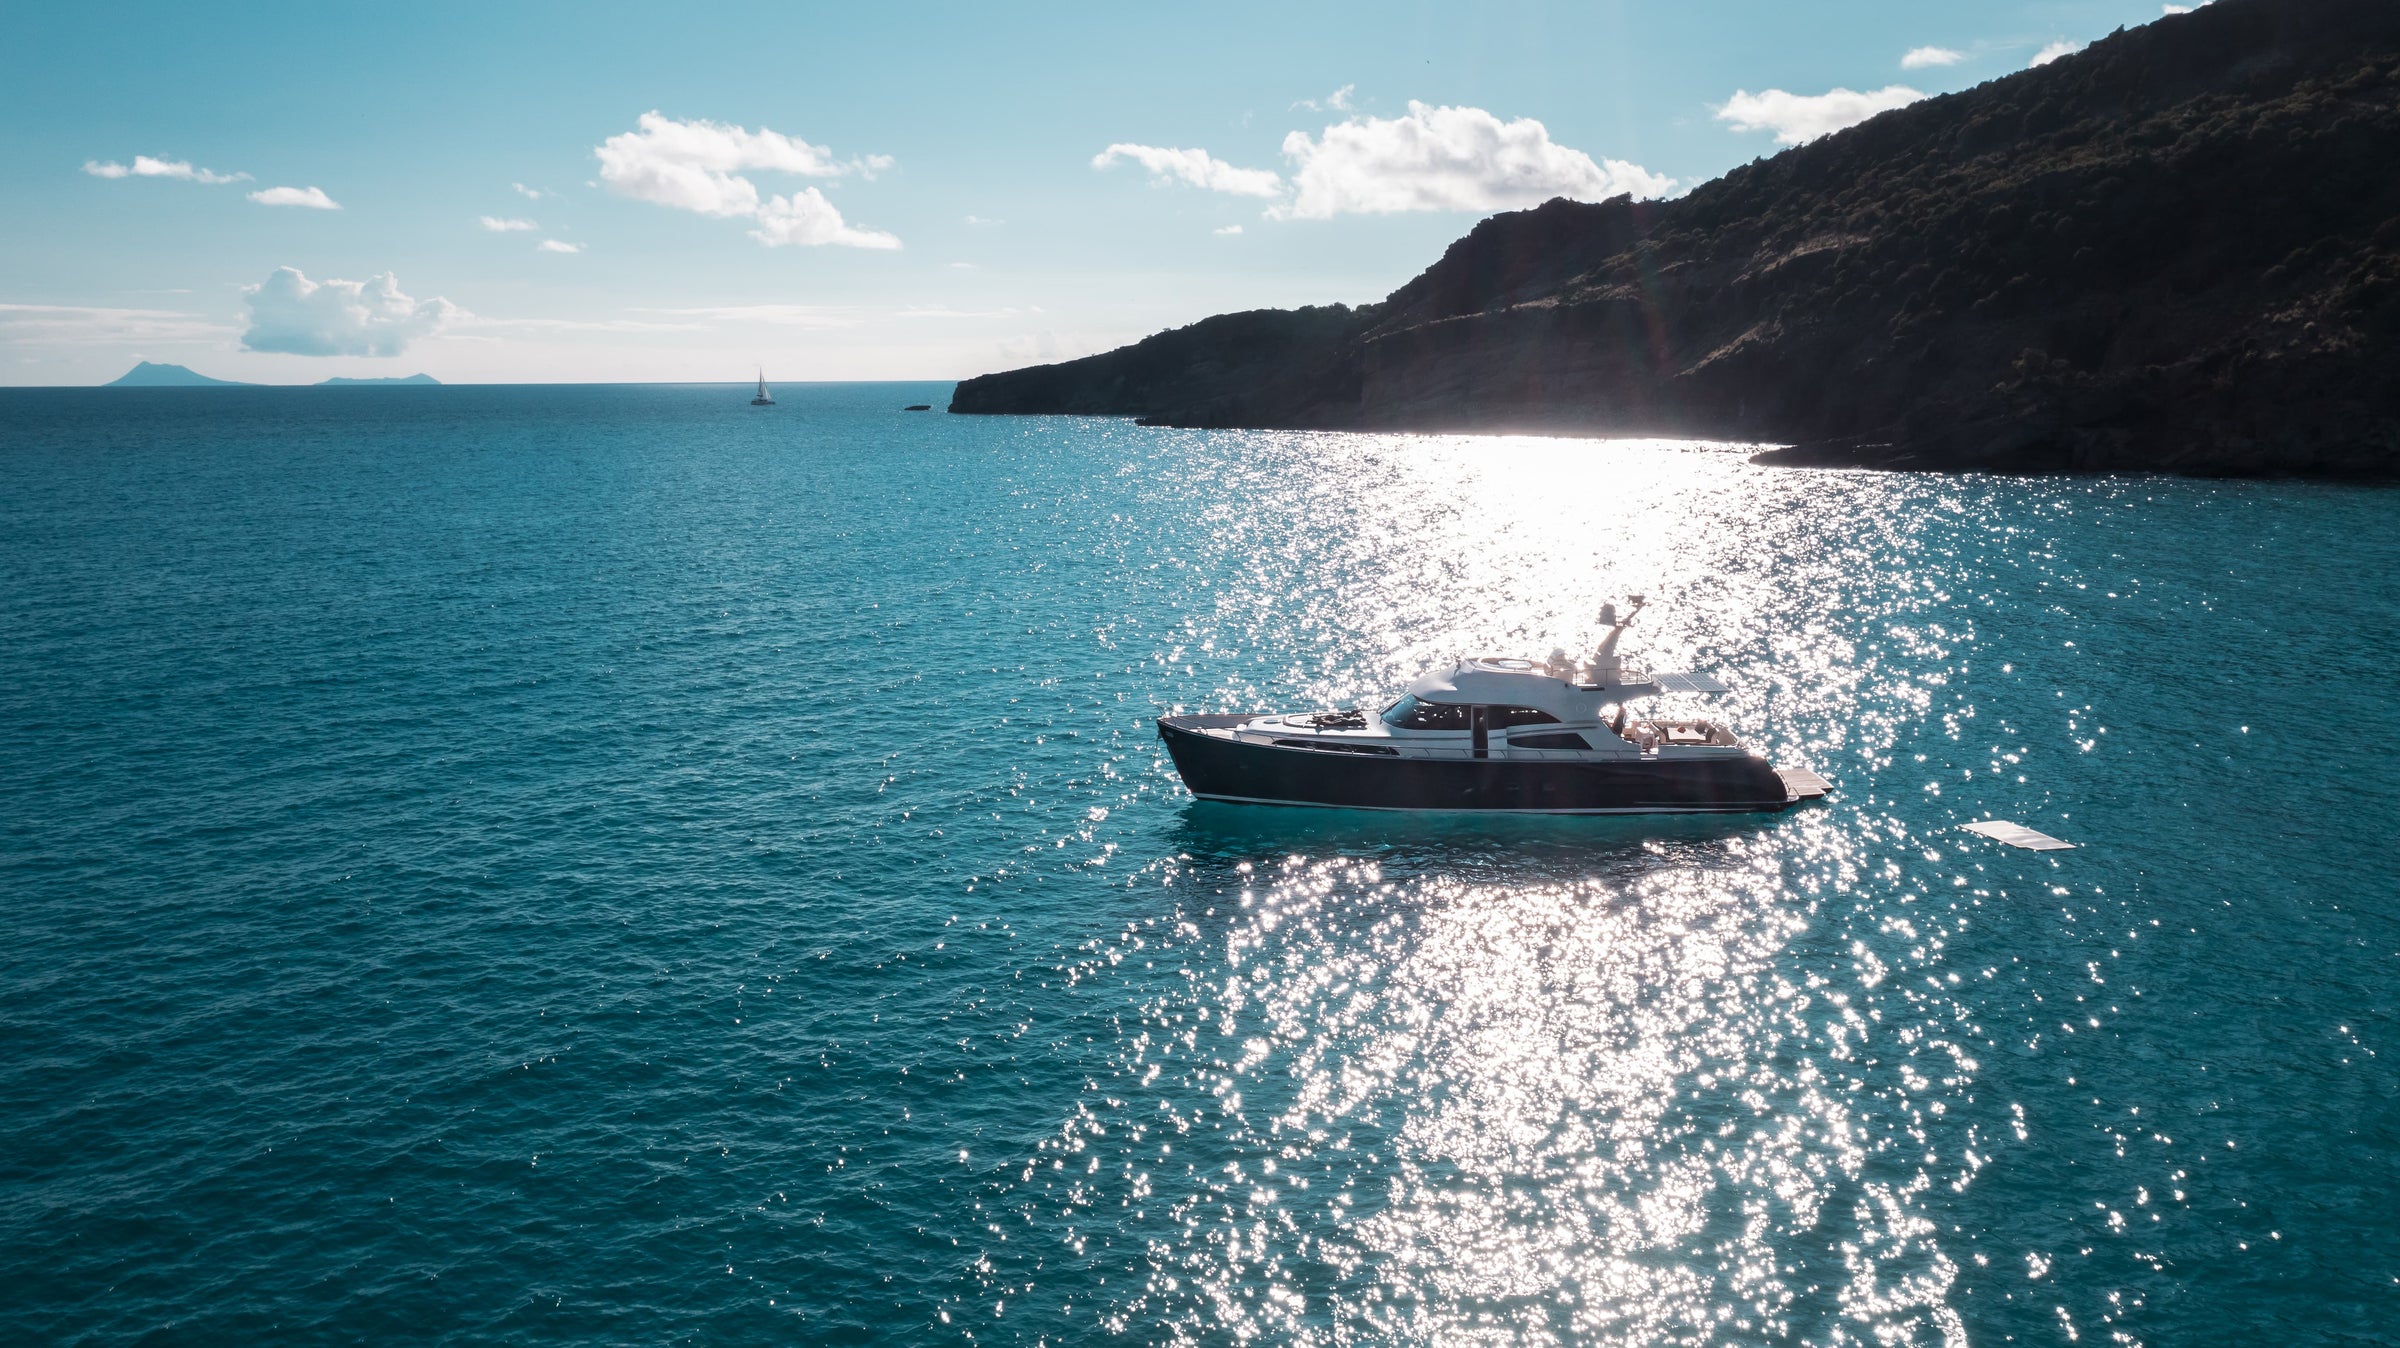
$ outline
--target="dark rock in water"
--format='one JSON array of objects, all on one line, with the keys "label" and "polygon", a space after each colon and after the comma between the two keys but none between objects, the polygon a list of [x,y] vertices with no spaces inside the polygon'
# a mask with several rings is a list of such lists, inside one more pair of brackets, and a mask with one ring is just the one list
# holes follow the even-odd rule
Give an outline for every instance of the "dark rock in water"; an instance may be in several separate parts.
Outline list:
[{"label": "dark rock in water", "polygon": [[931,410],[931,404],[916,404],[906,406],[902,410],[909,412],[922,412]]},{"label": "dark rock in water", "polygon": [[141,361],[125,374],[101,387],[243,387],[238,381],[228,381],[201,375],[182,365]]},{"label": "dark rock in water", "polygon": [[1787,444],[1765,462],[2016,471],[2158,469],[2205,473],[2391,476],[2400,470],[2400,5],[2389,0],[2223,0],[2114,35],[2050,64],[1908,107],[1736,170],[1673,202],[1552,203],[1484,220],[1425,272],[1377,305],[1225,314],[1097,357],[970,379],[956,387],[951,412],[1120,414],[1171,425],[1693,435]]},{"label": "dark rock in water", "polygon": [[333,377],[320,381],[319,386],[438,386],[441,382],[427,374],[420,373],[404,377],[369,377],[365,378]]}]

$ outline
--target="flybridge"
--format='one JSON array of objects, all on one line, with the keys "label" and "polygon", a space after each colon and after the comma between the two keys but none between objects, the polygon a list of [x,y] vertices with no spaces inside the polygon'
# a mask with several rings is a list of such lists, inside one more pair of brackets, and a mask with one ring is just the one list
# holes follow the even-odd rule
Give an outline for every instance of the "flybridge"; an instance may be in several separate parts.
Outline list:
[{"label": "flybridge", "polygon": [[1605,605],[1599,615],[1605,634],[1590,662],[1570,662],[1563,649],[1553,651],[1549,663],[1550,671],[1586,690],[1608,691],[1612,689],[1636,696],[1643,690],[1713,694],[1728,693],[1728,687],[1712,676],[1697,673],[1673,672],[1651,675],[1640,667],[1625,664],[1617,651],[1623,634],[1647,604],[1645,596],[1631,595],[1632,608],[1620,617],[1613,604]]},{"label": "flybridge", "polygon": [[[1464,660],[1450,670],[1424,675],[1409,686],[1409,693],[1429,701],[1467,702],[1497,700],[1501,694],[1544,697],[1548,701],[1561,701],[1561,694],[1541,692],[1540,684],[1555,683],[1565,692],[1599,696],[1601,706],[1664,692],[1720,694],[1730,691],[1723,682],[1707,674],[1677,672],[1654,674],[1621,658],[1618,648],[1623,636],[1648,601],[1639,595],[1631,597],[1632,608],[1620,616],[1614,604],[1604,606],[1599,616],[1605,634],[1591,657],[1576,660],[1560,647],[1541,663],[1513,657],[1477,657]],[[1565,705],[1591,706],[1588,698]]]}]

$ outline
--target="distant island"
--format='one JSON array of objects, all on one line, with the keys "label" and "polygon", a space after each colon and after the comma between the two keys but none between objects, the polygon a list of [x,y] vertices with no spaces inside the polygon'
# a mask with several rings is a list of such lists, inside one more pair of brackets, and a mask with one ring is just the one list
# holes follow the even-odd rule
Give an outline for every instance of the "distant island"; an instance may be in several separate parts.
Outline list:
[{"label": "distant island", "polygon": [[[101,387],[260,387],[238,381],[221,380],[200,374],[182,365],[141,361],[124,375]],[[333,377],[318,382],[317,386],[438,386],[441,382],[428,374],[419,373],[411,376],[358,378]]]},{"label": "distant island", "polygon": [[140,361],[124,375],[101,387],[248,387],[240,382],[217,379],[199,374],[181,365]]},{"label": "distant island", "polygon": [[1671,201],[1550,202],[1486,220],[1381,304],[1226,314],[1091,358],[973,378],[956,386],[951,412],[1118,415],[1164,425],[1673,435],[1783,444],[1761,462],[2001,471],[2164,470],[2200,473],[2390,477],[2400,472],[2400,96],[2400,5],[2387,0],[2220,0],[2100,40],[2081,52],[1960,92],[1926,100],[1740,168]]}]

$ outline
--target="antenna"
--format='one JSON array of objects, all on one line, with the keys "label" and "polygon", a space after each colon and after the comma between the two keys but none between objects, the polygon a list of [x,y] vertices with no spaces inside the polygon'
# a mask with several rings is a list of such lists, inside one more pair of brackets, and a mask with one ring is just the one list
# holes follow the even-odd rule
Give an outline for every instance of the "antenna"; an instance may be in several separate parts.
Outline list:
[{"label": "antenna", "polygon": [[1617,646],[1625,630],[1646,603],[1646,596],[1630,595],[1632,608],[1620,617],[1613,602],[1604,605],[1599,615],[1600,624],[1606,629],[1591,663],[1596,677],[1611,682],[1620,674],[1622,667],[1616,652]]}]

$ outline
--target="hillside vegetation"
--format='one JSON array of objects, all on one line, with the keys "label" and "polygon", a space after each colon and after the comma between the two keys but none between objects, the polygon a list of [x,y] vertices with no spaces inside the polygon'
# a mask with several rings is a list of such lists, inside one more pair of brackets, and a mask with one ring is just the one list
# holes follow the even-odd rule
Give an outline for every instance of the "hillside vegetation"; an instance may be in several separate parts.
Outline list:
[{"label": "hillside vegetation", "polygon": [[1733,171],[1672,202],[1552,203],[1487,219],[1381,304],[1224,315],[1101,356],[965,381],[951,411],[1123,414],[1172,425],[1695,435],[1785,444],[1770,460],[1925,468],[2108,469],[2386,476],[2400,463],[2400,5],[2390,0],[2224,0],[2124,32],[2047,65],[1914,105]]}]

